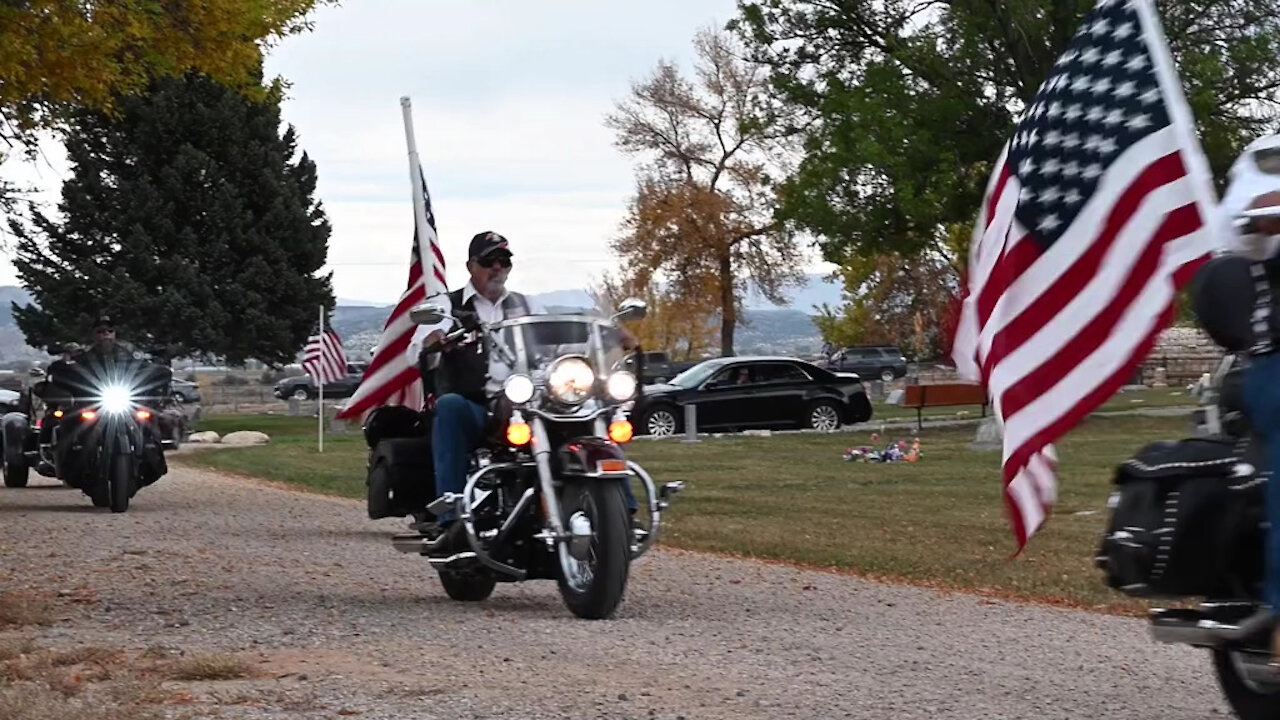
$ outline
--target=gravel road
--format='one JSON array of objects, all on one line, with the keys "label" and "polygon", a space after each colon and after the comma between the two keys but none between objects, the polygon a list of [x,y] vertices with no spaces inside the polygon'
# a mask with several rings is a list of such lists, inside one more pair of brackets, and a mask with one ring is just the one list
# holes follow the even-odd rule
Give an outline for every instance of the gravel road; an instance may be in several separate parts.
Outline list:
[{"label": "gravel road", "polygon": [[43,647],[99,646],[132,652],[241,653],[253,663],[252,679],[164,684],[189,699],[162,709],[166,717],[285,718],[836,718],[987,718],[1189,720],[1230,716],[1216,690],[1204,652],[1152,643],[1141,621],[868,582],[851,577],[672,550],[655,550],[634,568],[623,607],[614,621],[578,621],[562,605],[552,581],[503,585],[483,604],[449,602],[423,559],[393,551],[388,536],[404,528],[404,520],[369,521],[360,502],[294,492],[174,464],[170,475],[139,493],[127,515],[95,511],[83,494],[34,476],[30,489],[0,489],[0,590],[30,588],[51,593],[56,619],[51,625],[0,628],[0,639],[33,638]]}]

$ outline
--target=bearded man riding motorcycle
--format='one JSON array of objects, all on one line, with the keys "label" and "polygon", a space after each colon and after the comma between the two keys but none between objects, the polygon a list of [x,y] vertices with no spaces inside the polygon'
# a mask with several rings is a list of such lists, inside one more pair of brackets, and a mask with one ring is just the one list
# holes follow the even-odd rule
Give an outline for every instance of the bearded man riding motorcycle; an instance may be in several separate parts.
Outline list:
[{"label": "bearded man riding motorcycle", "polygon": [[[479,444],[487,428],[492,402],[501,395],[503,382],[512,371],[498,353],[489,353],[472,332],[459,343],[442,347],[441,343],[453,322],[446,320],[440,324],[419,326],[410,342],[407,352],[423,371],[425,385],[432,366],[436,395],[432,428],[432,448],[436,495],[462,492],[465,487],[469,453]],[[513,254],[505,237],[492,231],[477,233],[470,241],[466,265],[470,278],[466,286],[434,300],[446,305],[452,315],[472,314],[479,322],[492,323],[532,314],[544,314],[545,310],[529,297],[506,289],[506,282],[512,267]],[[437,518],[440,534],[427,549],[433,555],[452,553],[466,544],[463,527],[451,509]],[[633,336],[623,328],[623,347],[631,351],[637,344]],[[635,501],[628,491],[628,501],[634,511]]]}]

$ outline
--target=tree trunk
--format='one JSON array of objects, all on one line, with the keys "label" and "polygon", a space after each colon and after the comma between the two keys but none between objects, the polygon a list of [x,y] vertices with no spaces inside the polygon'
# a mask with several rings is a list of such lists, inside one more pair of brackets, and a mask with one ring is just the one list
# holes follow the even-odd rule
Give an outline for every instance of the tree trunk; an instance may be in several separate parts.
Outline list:
[{"label": "tree trunk", "polygon": [[719,275],[721,316],[721,357],[734,356],[734,334],[737,319],[734,292],[734,286],[731,263],[731,256],[727,251],[720,259]]}]

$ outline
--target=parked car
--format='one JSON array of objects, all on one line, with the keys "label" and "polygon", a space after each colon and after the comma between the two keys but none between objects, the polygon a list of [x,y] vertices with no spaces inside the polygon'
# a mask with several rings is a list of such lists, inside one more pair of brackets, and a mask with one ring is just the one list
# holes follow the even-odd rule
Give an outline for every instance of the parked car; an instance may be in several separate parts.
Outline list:
[{"label": "parked car", "polygon": [[[293,398],[301,400],[315,399],[319,394],[319,389],[310,374],[285,378],[275,384],[272,394],[281,399]],[[352,396],[362,380],[367,363],[361,362],[347,363],[347,375],[340,379],[324,384],[324,398],[344,398]]]},{"label": "parked car", "polygon": [[832,371],[857,373],[860,377],[877,377],[886,383],[907,375],[907,360],[898,347],[889,345],[879,346],[855,346],[847,347],[832,355],[825,366]]},{"label": "parked car", "polygon": [[[670,355],[666,352],[660,351],[643,352],[643,378],[640,378],[642,383],[666,383],[677,375],[697,364],[696,362],[675,362],[670,359]],[[625,369],[633,373],[636,372],[636,359],[634,355],[628,355],[625,360],[619,363],[614,369]]]},{"label": "parked car", "polygon": [[872,408],[861,380],[853,375],[839,375],[808,362],[788,357],[750,356],[709,359],[678,375],[668,384],[646,386],[632,413],[633,423],[639,433],[662,436],[683,432],[684,405],[696,404],[695,421],[698,429],[717,430],[757,428],[807,428],[832,431],[845,424],[863,422],[871,418]]},{"label": "parked car", "polygon": [[184,403],[199,403],[201,399],[197,383],[185,380],[175,378],[171,383],[171,391],[174,399]]}]

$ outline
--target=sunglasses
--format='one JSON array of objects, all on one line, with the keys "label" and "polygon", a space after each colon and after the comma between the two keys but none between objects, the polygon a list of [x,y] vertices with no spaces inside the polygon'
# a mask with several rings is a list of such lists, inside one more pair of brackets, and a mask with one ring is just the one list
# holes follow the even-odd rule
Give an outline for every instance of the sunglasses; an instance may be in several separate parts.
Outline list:
[{"label": "sunglasses", "polygon": [[1269,174],[1280,174],[1280,147],[1271,147],[1253,151],[1253,158],[1258,168],[1263,172]]},{"label": "sunglasses", "polygon": [[476,260],[477,264],[485,268],[491,268],[497,265],[506,268],[512,268],[512,261],[510,256],[502,256],[480,258]]}]

